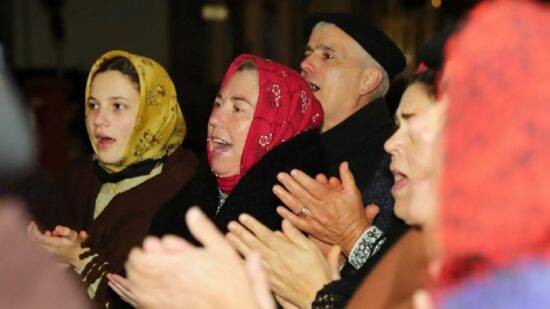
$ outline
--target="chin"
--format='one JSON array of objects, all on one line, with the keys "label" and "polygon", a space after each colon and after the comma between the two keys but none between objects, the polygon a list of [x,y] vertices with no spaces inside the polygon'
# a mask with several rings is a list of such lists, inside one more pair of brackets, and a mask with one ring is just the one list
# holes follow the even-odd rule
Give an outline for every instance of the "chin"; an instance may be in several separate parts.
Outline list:
[{"label": "chin", "polygon": [[120,156],[116,157],[112,156],[98,155],[98,159],[104,164],[115,164],[119,162],[123,158]]}]

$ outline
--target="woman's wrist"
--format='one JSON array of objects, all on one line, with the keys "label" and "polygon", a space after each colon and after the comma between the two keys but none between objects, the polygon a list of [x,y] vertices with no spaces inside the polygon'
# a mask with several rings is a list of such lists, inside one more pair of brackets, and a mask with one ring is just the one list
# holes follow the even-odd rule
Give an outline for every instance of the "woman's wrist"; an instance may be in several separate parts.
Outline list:
[{"label": "woman's wrist", "polygon": [[89,248],[86,248],[78,247],[76,251],[76,253],[72,260],[70,264],[73,266],[78,273],[81,273],[84,269],[86,265],[87,264],[85,260],[80,258],[81,255],[89,250]]}]

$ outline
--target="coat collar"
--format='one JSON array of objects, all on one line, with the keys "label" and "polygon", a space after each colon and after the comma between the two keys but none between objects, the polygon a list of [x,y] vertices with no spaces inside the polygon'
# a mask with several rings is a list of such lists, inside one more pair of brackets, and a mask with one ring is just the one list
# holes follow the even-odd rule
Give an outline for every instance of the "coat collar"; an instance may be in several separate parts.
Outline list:
[{"label": "coat collar", "polygon": [[378,134],[381,134],[394,127],[392,119],[386,102],[384,98],[378,98],[368,104],[331,129],[321,134],[321,141],[328,159],[350,148],[350,144],[361,143],[366,143]]}]

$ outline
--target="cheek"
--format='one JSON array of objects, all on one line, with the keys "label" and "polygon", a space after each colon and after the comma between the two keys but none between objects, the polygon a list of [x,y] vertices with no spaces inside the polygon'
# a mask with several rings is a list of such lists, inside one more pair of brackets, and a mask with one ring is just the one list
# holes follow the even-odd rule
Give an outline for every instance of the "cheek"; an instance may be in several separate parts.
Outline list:
[{"label": "cheek", "polygon": [[124,140],[125,145],[129,140],[133,133],[135,128],[136,118],[137,117],[133,117],[129,116],[131,117],[122,117],[120,120],[118,128],[117,128],[120,133],[120,135]]}]

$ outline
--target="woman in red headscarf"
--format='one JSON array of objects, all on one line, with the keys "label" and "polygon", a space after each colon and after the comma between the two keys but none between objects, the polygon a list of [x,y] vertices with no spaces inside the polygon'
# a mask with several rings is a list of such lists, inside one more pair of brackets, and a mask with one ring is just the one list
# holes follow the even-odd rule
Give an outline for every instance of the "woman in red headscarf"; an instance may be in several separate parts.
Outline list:
[{"label": "woman in red headscarf", "polygon": [[325,164],[318,138],[319,132],[317,128],[322,124],[323,111],[319,101],[315,99],[307,82],[295,71],[281,64],[252,55],[245,54],[236,58],[228,68],[215,102],[208,124],[207,153],[195,178],[171,201],[158,212],[152,226],[152,233],[159,236],[169,233],[192,239],[184,223],[184,214],[191,205],[199,205],[208,216],[213,219],[220,230],[227,231],[227,224],[243,212],[252,215],[271,229],[279,229],[282,220],[275,210],[277,206],[282,204],[272,192],[272,186],[277,183],[276,173],[298,168],[311,175],[323,172]]}]

